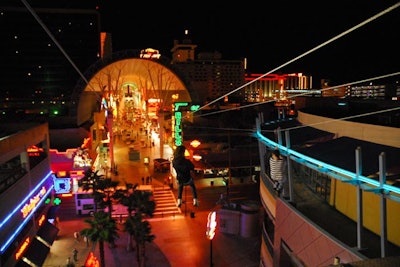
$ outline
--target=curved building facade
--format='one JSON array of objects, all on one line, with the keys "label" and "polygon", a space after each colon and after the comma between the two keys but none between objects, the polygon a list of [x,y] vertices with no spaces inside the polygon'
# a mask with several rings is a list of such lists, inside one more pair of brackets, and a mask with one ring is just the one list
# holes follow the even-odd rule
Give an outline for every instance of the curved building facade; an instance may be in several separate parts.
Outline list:
[{"label": "curved building facade", "polygon": [[[261,164],[260,183],[260,195],[264,212],[263,217],[262,238],[260,266],[330,266],[335,263],[345,263],[349,266],[368,266],[359,264],[378,260],[387,261],[391,264],[399,264],[400,240],[397,229],[400,211],[400,190],[396,178],[396,168],[400,154],[400,149],[388,141],[397,139],[400,133],[396,128],[384,127],[384,134],[388,143],[383,142],[377,143],[373,137],[377,130],[372,126],[360,127],[360,123],[338,122],[334,128],[332,123],[320,123],[323,118],[300,112],[297,120],[288,121],[263,122],[262,117],[258,118],[256,135],[259,140],[259,148]],[[288,161],[288,180],[286,187],[288,193],[284,195],[274,189],[269,173],[268,159],[272,149],[279,149]],[[360,130],[370,138],[360,139]],[[313,116],[318,129],[305,125],[313,125]],[[332,120],[324,117],[325,122]]]}]

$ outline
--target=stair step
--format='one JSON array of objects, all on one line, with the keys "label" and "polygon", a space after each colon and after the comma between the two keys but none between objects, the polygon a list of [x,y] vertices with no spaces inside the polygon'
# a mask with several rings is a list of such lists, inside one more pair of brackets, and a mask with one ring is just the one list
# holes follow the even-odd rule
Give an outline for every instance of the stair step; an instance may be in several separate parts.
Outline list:
[{"label": "stair step", "polygon": [[175,196],[172,191],[169,187],[155,187],[153,190],[153,195],[156,206],[153,216],[159,217],[161,216],[162,217],[168,215],[180,214],[181,210],[177,207],[176,206],[176,201]]}]

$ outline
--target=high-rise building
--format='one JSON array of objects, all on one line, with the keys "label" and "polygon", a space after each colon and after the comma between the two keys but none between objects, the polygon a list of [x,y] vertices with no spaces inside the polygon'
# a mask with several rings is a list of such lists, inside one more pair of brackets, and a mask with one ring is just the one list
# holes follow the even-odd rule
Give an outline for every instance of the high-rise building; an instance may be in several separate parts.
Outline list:
[{"label": "high-rise building", "polygon": [[[193,44],[186,31],[185,36],[181,42],[175,39],[173,48],[171,49],[172,55],[172,59],[171,63],[180,73],[184,75],[189,84],[188,85],[193,102],[203,104],[229,94],[231,92],[244,84],[244,75],[245,73],[244,60],[223,60],[221,53],[217,52],[211,53],[199,53],[196,58],[195,49],[197,45]],[[236,93],[230,94],[229,97],[224,98],[224,101],[232,101],[233,98],[239,99],[243,91],[240,90]]]},{"label": "high-rise building", "polygon": [[69,99],[78,80],[88,67],[98,60],[100,55],[100,15],[95,5],[95,1],[59,1],[29,1],[30,4],[24,5],[22,1],[2,1],[0,8],[0,29],[2,33],[2,41],[0,45],[0,70],[3,74],[0,83],[0,90],[6,93],[1,96],[25,98],[33,102],[36,98],[42,100],[46,99],[50,100]]}]

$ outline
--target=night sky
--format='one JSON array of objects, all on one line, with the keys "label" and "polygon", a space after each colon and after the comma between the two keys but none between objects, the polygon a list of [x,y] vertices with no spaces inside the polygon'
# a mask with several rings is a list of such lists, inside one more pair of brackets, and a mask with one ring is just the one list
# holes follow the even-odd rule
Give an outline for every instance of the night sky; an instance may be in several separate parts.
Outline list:
[{"label": "night sky", "polygon": [[[221,52],[223,60],[238,60],[248,58],[248,72],[255,73],[279,72],[284,73],[301,72],[314,77],[314,81],[324,78],[330,80],[333,85],[357,81],[400,71],[400,2],[394,0],[384,1],[373,0],[311,1],[263,1],[243,2],[201,1],[183,2],[165,1],[161,2],[114,0],[24,0],[33,6],[71,8],[97,8],[101,14],[101,30],[112,33],[114,51],[133,49],[153,48],[160,50],[161,54],[170,58],[174,40],[182,40],[185,30],[189,30],[190,38],[197,47],[195,52]],[[287,63],[322,44],[393,6],[394,9],[361,27],[287,65]],[[10,0],[2,0],[2,2],[22,5],[22,1]]]},{"label": "night sky", "polygon": [[[173,2],[152,5],[148,3],[130,8],[122,0],[104,1],[99,5],[102,16],[102,29],[112,33],[114,51],[129,49],[140,49],[150,47],[160,50],[162,54],[169,56],[174,39],[181,40],[186,29],[189,31],[192,42],[198,45],[196,52],[221,52],[223,59],[232,60],[248,58],[248,71],[254,73],[265,73],[277,68],[336,36],[345,32],[362,22],[395,5],[397,1],[309,1],[292,1],[276,1],[263,4],[246,2],[223,4],[216,1],[212,4],[191,2],[191,4],[174,6]],[[318,78],[329,78],[334,85],[369,78],[400,71],[400,6],[395,9],[338,39],[274,72],[303,72]]]}]

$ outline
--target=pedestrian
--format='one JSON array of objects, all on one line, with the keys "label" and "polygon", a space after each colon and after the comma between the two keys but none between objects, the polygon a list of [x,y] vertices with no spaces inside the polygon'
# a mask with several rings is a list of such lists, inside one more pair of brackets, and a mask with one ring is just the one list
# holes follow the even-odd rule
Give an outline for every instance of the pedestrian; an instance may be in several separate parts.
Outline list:
[{"label": "pedestrian", "polygon": [[78,251],[75,247],[73,250],[73,257],[75,262],[79,261],[78,260]]},{"label": "pedestrian", "polygon": [[270,176],[274,183],[274,188],[278,193],[280,195],[286,196],[286,190],[285,190],[287,178],[287,168],[286,159],[281,155],[279,150],[275,149],[272,153],[269,159],[270,171]]},{"label": "pedestrian", "polygon": [[142,177],[141,179],[142,181],[143,186],[144,184],[144,177]]},{"label": "pedestrian", "polygon": [[85,244],[86,242],[86,247],[89,247],[89,239],[85,234],[84,239]]},{"label": "pedestrian", "polygon": [[172,163],[173,167],[175,171],[178,182],[178,201],[177,206],[180,207],[182,203],[182,195],[184,186],[190,186],[192,191],[193,199],[193,205],[198,207],[197,191],[193,180],[194,174],[194,164],[190,160],[185,157],[185,150],[186,150],[185,146],[178,146],[174,152],[174,157]]},{"label": "pedestrian", "polygon": [[80,236],[78,231],[76,231],[75,230],[74,235],[75,240],[79,242],[79,238]]}]

